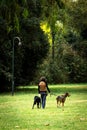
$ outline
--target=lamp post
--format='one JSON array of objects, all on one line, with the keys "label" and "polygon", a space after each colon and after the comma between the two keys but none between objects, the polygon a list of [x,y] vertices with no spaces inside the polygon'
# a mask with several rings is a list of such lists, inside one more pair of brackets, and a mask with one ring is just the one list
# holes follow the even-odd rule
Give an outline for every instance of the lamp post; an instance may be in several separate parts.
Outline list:
[{"label": "lamp post", "polygon": [[21,45],[21,41],[19,37],[15,37],[13,38],[12,49],[12,97],[14,94],[14,44],[16,39],[17,39],[19,43],[17,44]]}]

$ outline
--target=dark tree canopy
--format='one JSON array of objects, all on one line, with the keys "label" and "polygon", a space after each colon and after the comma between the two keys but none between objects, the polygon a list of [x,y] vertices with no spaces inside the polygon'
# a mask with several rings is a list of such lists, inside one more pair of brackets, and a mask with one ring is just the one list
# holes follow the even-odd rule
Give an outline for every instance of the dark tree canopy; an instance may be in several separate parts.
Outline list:
[{"label": "dark tree canopy", "polygon": [[20,85],[24,85],[28,84],[32,81],[35,74],[37,68],[37,64],[39,64],[46,56],[49,49],[49,46],[47,38],[44,34],[40,27],[40,22],[39,18],[41,14],[40,15],[41,10],[40,1],[36,1],[36,3],[35,4],[33,0],[27,1],[23,1],[19,2],[17,1],[13,1],[9,2],[3,0],[1,1],[0,2],[1,4],[0,9],[0,31],[1,29],[0,36],[0,79],[0,83],[2,84],[0,90],[1,91],[5,91],[5,89],[10,89],[12,77],[12,50],[13,38],[17,36],[20,37],[22,44],[21,46],[18,46],[18,42],[20,41],[15,40],[14,43],[15,41],[14,53],[15,51],[14,58],[14,68],[15,84],[16,86]]},{"label": "dark tree canopy", "polygon": [[[10,90],[12,83],[12,53],[13,41],[14,37],[20,37],[22,44],[21,46],[18,45],[19,41],[15,38],[14,45],[14,74],[15,88],[21,85],[27,85],[31,83],[36,81],[39,76],[45,75],[50,83],[68,83],[83,82],[87,82],[87,1],[83,0],[79,0],[75,1],[71,0],[11,0],[0,0],[0,92]],[[42,23],[47,23],[43,25],[47,27],[44,33],[41,26]],[[48,32],[46,31],[51,30]]]}]

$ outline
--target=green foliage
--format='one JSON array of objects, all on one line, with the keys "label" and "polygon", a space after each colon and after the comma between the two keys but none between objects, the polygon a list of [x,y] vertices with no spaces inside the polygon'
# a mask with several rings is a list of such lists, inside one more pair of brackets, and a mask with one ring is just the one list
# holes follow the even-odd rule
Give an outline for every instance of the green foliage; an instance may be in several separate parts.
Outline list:
[{"label": "green foliage", "polygon": [[[87,41],[87,2],[84,0],[71,1],[65,0],[28,0],[14,1],[16,0],[11,1],[1,0],[0,3],[0,82],[2,82],[2,85],[0,89],[1,91],[5,91],[7,89],[11,88],[12,70],[12,48],[13,38],[16,36],[20,37],[20,38],[22,42],[22,46],[20,48],[18,45],[18,41],[15,40],[15,53],[14,57],[15,63],[14,67],[15,71],[15,85],[17,86],[25,84],[28,84],[37,80],[40,76],[45,75],[48,79],[50,83],[58,83],[81,82],[87,82]],[[50,33],[49,31],[52,41],[51,47],[49,50],[49,45],[47,37],[45,33],[41,30],[40,26],[41,21],[43,24],[44,22],[45,21],[49,27]],[[46,58],[46,60],[43,59]]]},{"label": "green foliage", "polygon": [[[1,51],[0,56],[1,54],[1,58],[0,67],[1,65],[0,74],[0,82],[2,82],[2,87],[1,85],[0,91],[5,91],[9,89],[10,87],[11,89],[12,71],[12,49],[13,39],[15,36],[19,36],[21,40],[22,44],[22,45],[20,48],[18,45],[18,41],[15,40],[14,54],[14,62],[15,60],[14,66],[15,74],[14,72],[15,80],[15,86],[17,86],[20,84],[29,84],[32,79],[33,81],[34,74],[36,70],[37,66],[37,63],[40,63],[46,56],[49,48],[49,44],[48,43],[47,38],[44,34],[40,27],[40,22],[38,18],[41,14],[40,13],[41,7],[39,2],[37,0],[35,4],[34,1],[25,1],[24,0],[19,3],[18,1],[10,1],[12,2],[2,0],[1,2],[0,9],[0,26],[1,30],[0,35],[0,42],[1,46],[0,51]],[[29,3],[31,3],[32,5],[32,10],[31,8]],[[4,65],[4,69],[3,71],[3,67]]]},{"label": "green foliage", "polygon": [[24,18],[27,18],[29,14],[27,9],[24,9],[23,14],[22,14]]},{"label": "green foliage", "polygon": [[29,16],[32,17],[32,16],[35,17],[39,18],[41,15],[41,0],[37,1],[39,0],[28,0],[30,1],[27,0],[27,3],[29,12]]},{"label": "green foliage", "polygon": [[71,2],[71,3],[68,8],[69,8],[68,12],[70,15],[71,22],[69,23],[73,28],[74,26],[76,30],[77,29],[82,35],[84,39],[86,38],[87,39],[86,33],[87,31],[87,14],[86,16],[87,12],[87,1],[83,0],[77,0],[77,2]]},{"label": "green foliage", "polygon": [[22,70],[23,80],[25,80],[24,84],[25,82],[25,84],[29,84],[29,81],[32,81],[33,77],[34,77],[36,68],[37,68],[37,64],[41,62],[43,62],[41,61],[45,58],[43,57],[46,57],[49,47],[49,45],[45,36],[44,35],[43,31],[40,28],[38,19],[34,17],[33,17],[29,19],[26,19],[22,20],[21,29],[23,40],[25,44],[24,47],[24,56]]},{"label": "green foliage", "polygon": [[10,48],[11,50],[10,41],[8,42],[7,28],[7,24],[6,21],[1,18],[0,19],[0,80],[1,86],[0,87],[0,91],[6,90],[5,87],[7,84],[8,83],[10,82],[11,78],[10,69],[11,71],[11,62],[10,61],[11,57]]},{"label": "green foliage", "polygon": [[83,59],[87,60],[87,41],[83,40],[85,41],[82,41],[78,42],[73,45],[74,48]]},{"label": "green foliage", "polygon": [[40,73],[41,76],[41,74],[46,76],[49,82],[49,83],[53,84],[54,83],[74,83],[87,82],[87,66],[86,68],[87,64],[86,59],[85,59],[80,55],[79,54],[75,49],[73,49],[72,45],[71,45],[64,43],[60,43],[62,44],[57,44],[55,48],[54,59],[53,61],[51,57],[49,57],[45,63],[44,61],[42,65],[39,69]]},{"label": "green foliage", "polygon": [[[68,19],[66,20],[62,19],[61,18],[61,10],[59,10],[59,14],[58,17],[60,20],[60,21],[62,20],[63,26],[63,28],[60,28],[58,25],[58,30],[57,28],[55,32],[54,45],[54,60],[50,62],[50,59],[49,62],[50,69],[48,69],[50,77],[51,84],[53,82],[58,83],[65,82],[87,82],[87,73],[86,75],[87,69],[86,71],[87,67],[86,56],[87,49],[86,44],[87,46],[86,40],[84,42],[84,39],[86,39],[86,21],[85,19],[83,22],[81,22],[84,16],[87,11],[86,10],[86,2],[84,1],[80,1],[76,2],[70,2],[65,4],[68,5],[71,13],[70,12],[70,16],[68,15],[69,11],[68,9],[68,13],[66,12],[68,8],[62,11],[65,11],[63,16]],[[79,31],[79,32],[77,31],[78,29]],[[85,31],[84,29],[85,26]],[[79,5],[80,3],[80,7]],[[82,17],[81,15],[82,13]],[[78,18],[79,16],[79,20]],[[72,28],[71,26],[72,24]],[[53,23],[52,24],[53,26]],[[53,81],[52,80],[53,78]],[[58,80],[59,79],[61,80]]]}]

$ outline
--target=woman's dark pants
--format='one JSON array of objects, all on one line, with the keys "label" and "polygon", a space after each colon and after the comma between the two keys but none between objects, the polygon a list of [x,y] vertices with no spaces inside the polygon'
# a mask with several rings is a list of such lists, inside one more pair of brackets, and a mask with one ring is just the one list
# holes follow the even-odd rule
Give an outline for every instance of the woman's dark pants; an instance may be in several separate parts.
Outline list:
[{"label": "woman's dark pants", "polygon": [[41,93],[41,98],[42,108],[45,108],[46,104],[46,98],[47,94],[45,93]]}]

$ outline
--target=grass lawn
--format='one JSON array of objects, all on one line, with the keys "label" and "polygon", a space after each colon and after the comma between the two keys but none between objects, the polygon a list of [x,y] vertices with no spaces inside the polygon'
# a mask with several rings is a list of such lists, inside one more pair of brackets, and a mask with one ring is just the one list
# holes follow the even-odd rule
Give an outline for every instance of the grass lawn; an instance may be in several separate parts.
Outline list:
[{"label": "grass lawn", "polygon": [[[44,109],[37,109],[35,105],[35,109],[32,109],[33,99],[34,96],[37,95],[37,86],[30,86],[28,89],[27,87],[24,89],[20,88],[20,90],[16,92],[14,96],[11,96],[11,93],[8,93],[0,94],[0,130],[87,130],[87,84],[71,84],[67,85],[49,85],[49,89],[50,88],[53,95],[50,96],[49,94],[47,97],[47,101],[46,108]],[[57,108],[56,103],[56,97],[57,95],[65,93],[65,92],[69,92],[71,96],[67,98],[65,103],[64,110],[60,107]]]}]

